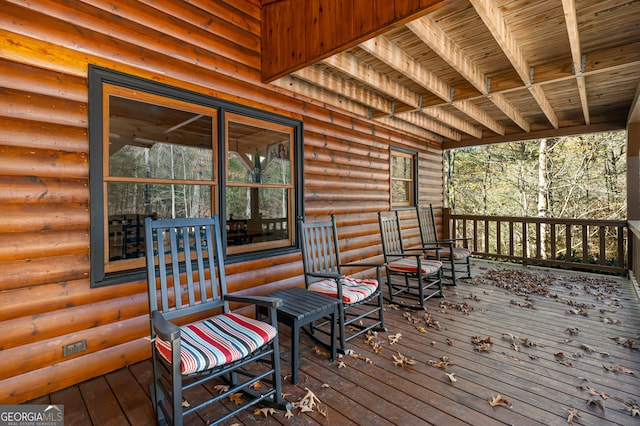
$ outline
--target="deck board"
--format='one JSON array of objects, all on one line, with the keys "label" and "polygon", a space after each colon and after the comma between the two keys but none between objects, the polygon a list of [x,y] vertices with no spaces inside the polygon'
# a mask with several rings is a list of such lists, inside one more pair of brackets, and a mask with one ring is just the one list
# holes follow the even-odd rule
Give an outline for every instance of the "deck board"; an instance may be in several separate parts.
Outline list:
[{"label": "deck board", "polygon": [[[566,425],[570,409],[578,410],[580,417],[575,419],[575,425],[619,425],[640,424],[640,417],[632,417],[625,402],[640,401],[640,355],[638,349],[617,342],[614,338],[640,340],[640,304],[635,290],[629,280],[564,271],[548,270],[553,276],[566,278],[551,286],[547,296],[518,294],[477,277],[491,270],[505,268],[499,264],[473,261],[475,279],[463,281],[456,287],[445,286],[445,298],[428,300],[426,314],[439,323],[440,330],[424,324],[425,312],[400,310],[388,305],[384,314],[388,331],[377,335],[383,350],[377,355],[363,338],[349,343],[354,355],[332,362],[327,351],[303,334],[301,338],[299,384],[294,386],[286,378],[290,370],[290,329],[284,325],[281,330],[282,373],[285,377],[283,388],[287,401],[298,401],[309,389],[317,396],[327,417],[316,411],[286,419],[282,411],[267,419],[248,410],[226,424],[303,425],[397,424],[472,425]],[[65,405],[65,424],[83,425],[124,424],[154,424],[148,388],[151,378],[151,362],[145,361],[38,399]],[[203,424],[215,414],[217,408],[211,407],[186,421],[189,425]],[[417,362],[408,369],[393,365],[392,355],[399,352]],[[513,407],[491,407],[487,400],[498,394],[503,395]],[[489,351],[477,351],[472,341],[474,336],[493,341]],[[624,366],[635,373],[607,371],[603,366]],[[444,370],[430,364],[443,358],[453,363]],[[509,335],[525,338],[536,346],[528,346],[520,339],[516,350]],[[201,387],[193,400],[205,397],[212,391]],[[397,333],[403,335],[391,346],[388,337]],[[607,399],[589,393],[589,388],[608,395]],[[586,308],[586,315],[571,313],[577,307]],[[543,272],[547,270],[515,267],[515,270]],[[564,364],[555,356],[560,352],[566,355]],[[608,292],[593,292],[596,287],[607,288]],[[569,328],[579,328],[578,334],[569,334]],[[449,380],[446,373],[454,373],[455,383]],[[511,281],[523,279],[520,271]],[[602,322],[605,317],[618,323]],[[416,329],[416,325],[424,327],[425,333]],[[603,286],[604,280],[616,283]]]}]

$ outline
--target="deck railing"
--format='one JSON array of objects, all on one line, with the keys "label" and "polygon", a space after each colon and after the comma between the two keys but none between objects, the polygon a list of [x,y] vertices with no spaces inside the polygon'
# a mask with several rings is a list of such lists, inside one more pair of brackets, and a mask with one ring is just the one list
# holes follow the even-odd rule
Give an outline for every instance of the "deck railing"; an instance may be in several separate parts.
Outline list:
[{"label": "deck railing", "polygon": [[630,258],[629,265],[630,270],[633,271],[634,276],[637,283],[640,283],[640,221],[629,221],[629,227],[630,249],[631,254],[629,258]]},{"label": "deck railing", "polygon": [[513,261],[526,265],[531,264],[627,275],[631,263],[631,247],[629,227],[626,220],[599,220],[488,216],[466,215],[451,215],[446,208],[443,213],[443,226],[445,234],[455,238],[463,237],[471,239],[469,247],[475,256]]}]

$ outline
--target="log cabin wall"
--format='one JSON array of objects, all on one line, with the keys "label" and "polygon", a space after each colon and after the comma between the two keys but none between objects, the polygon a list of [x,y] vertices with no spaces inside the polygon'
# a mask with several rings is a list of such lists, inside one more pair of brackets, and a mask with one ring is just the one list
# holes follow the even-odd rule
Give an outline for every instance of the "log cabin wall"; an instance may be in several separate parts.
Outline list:
[{"label": "log cabin wall", "polygon": [[[89,278],[89,150],[87,66],[93,64],[304,120],[305,215],[312,216],[336,214],[345,260],[381,258],[376,211],[389,211],[389,146],[410,148],[419,151],[419,203],[443,203],[442,152],[438,145],[376,125],[308,99],[299,99],[260,82],[260,8],[258,0],[116,1],[88,0],[81,2],[40,1],[36,3],[1,0],[0,5],[0,121],[0,199],[2,214],[0,225],[0,353],[0,404],[23,402],[149,357],[147,285],[142,281],[91,289]],[[300,257],[298,253],[227,266],[229,290],[262,294],[303,283]],[[63,358],[62,346],[84,339],[88,350]]]}]

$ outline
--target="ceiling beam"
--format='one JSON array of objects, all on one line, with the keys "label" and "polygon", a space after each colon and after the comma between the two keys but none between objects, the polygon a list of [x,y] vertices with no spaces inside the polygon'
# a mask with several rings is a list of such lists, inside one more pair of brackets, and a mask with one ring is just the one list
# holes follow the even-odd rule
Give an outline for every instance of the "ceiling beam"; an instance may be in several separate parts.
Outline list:
[{"label": "ceiling beam", "polygon": [[421,110],[421,112],[449,126],[459,130],[472,136],[478,138],[482,138],[482,130],[471,123],[439,107],[426,107]]},{"label": "ceiling beam", "polygon": [[508,25],[498,5],[492,0],[469,0],[472,5],[502,50],[505,54],[520,77],[530,91],[532,95],[547,118],[554,128],[558,129],[558,118],[541,88],[533,88],[532,73],[524,54]]},{"label": "ceiling beam", "polygon": [[327,91],[291,76],[285,76],[271,82],[270,84],[306,97],[321,102],[337,107],[341,108],[347,111],[360,116],[367,117],[369,113],[369,109],[363,105],[340,96],[332,92]]},{"label": "ceiling beam", "polygon": [[453,106],[481,124],[500,135],[505,135],[505,127],[492,118],[486,111],[478,107],[469,100],[462,100],[451,103]]},{"label": "ceiling beam", "polygon": [[359,46],[373,56],[405,75],[409,78],[446,102],[450,102],[451,92],[451,86],[418,62],[396,45],[383,36],[377,36],[360,44]]},{"label": "ceiling beam", "polygon": [[393,106],[392,101],[371,91],[366,90],[352,82],[345,80],[314,66],[309,66],[293,73],[293,75],[312,84],[322,87],[329,91],[337,93],[347,98],[360,103],[387,114],[393,114]]},{"label": "ceiling beam", "polygon": [[502,143],[506,143],[527,140],[535,140],[545,138],[549,138],[578,135],[611,131],[625,130],[625,126],[622,122],[617,123],[611,122],[577,126],[571,127],[562,127],[558,129],[552,129],[533,131],[529,133],[516,133],[503,136],[499,136],[484,138],[479,141],[474,139],[468,139],[460,141],[444,141],[442,149],[451,149]]},{"label": "ceiling beam", "polygon": [[[438,77],[396,45],[383,36],[378,36],[359,44],[361,48],[431,92],[446,102],[450,101],[452,89],[447,83]],[[445,111],[430,107],[421,109],[423,112],[449,126],[457,129],[478,138],[482,137],[482,131],[471,123]]]},{"label": "ceiling beam", "polygon": [[640,123],[640,83],[639,83],[630,109],[629,114],[627,118],[627,123]]},{"label": "ceiling beam", "polygon": [[526,132],[530,132],[530,124],[522,115],[508,100],[504,94],[500,93],[493,93],[488,96],[496,106],[515,123],[522,129]]},{"label": "ceiling beam", "polygon": [[444,139],[442,136],[438,135],[426,130],[422,127],[409,123],[398,118],[391,116],[376,118],[376,121],[387,125],[393,128],[405,131],[429,140],[434,141],[439,143],[443,143]]},{"label": "ceiling beam", "polygon": [[431,119],[420,112],[413,111],[394,116],[399,119],[423,128],[452,140],[459,141],[462,139],[462,135],[458,132],[442,124]]},{"label": "ceiling beam", "polygon": [[355,56],[342,52],[323,60],[323,63],[349,76],[382,92],[391,97],[417,109],[421,107],[420,95],[412,91],[373,69],[360,61]]},{"label": "ceiling beam", "polygon": [[[487,78],[475,62],[469,59],[460,48],[430,16],[424,16],[406,24],[407,27],[423,42],[432,50],[441,57],[480,92],[484,95],[488,95],[489,93]],[[496,102],[492,96],[488,96],[500,110],[522,128],[528,132],[529,126],[522,114],[518,111],[510,104],[500,99]],[[485,127],[492,128],[491,126],[481,122]]]},{"label": "ceiling beam", "polygon": [[577,21],[577,15],[575,5],[575,0],[562,0],[564,14],[570,45],[573,66],[580,97],[583,114],[586,124],[590,125],[590,118],[586,87],[586,83],[582,74],[584,71],[580,42],[579,31]]}]

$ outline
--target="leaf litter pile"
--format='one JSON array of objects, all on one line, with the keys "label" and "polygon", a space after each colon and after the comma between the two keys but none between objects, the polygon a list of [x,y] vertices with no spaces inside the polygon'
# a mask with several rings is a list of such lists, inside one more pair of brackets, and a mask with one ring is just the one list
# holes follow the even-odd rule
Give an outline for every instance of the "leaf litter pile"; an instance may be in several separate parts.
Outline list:
[{"label": "leaf litter pile", "polygon": [[[575,393],[582,395],[584,403],[565,407],[559,401],[556,410],[568,424],[581,424],[586,414],[599,413],[599,417],[606,418],[606,413],[612,410],[632,416],[640,421],[640,405],[632,398],[613,395],[611,390],[604,391],[586,378],[575,372],[582,359],[598,359],[603,369],[596,376],[607,374],[606,379],[616,380],[616,376],[636,377],[635,371],[622,363],[610,361],[610,354],[592,342],[588,344],[580,340],[583,332],[580,318],[595,319],[607,326],[618,326],[622,323],[615,315],[623,307],[617,282],[613,280],[583,276],[559,276],[515,270],[490,270],[454,288],[454,296],[429,305],[426,312],[400,308],[396,305],[387,305],[385,309],[401,311],[402,319],[415,329],[419,338],[428,339],[431,346],[438,346],[442,340],[451,348],[448,355],[440,355],[435,359],[415,359],[403,343],[404,335],[390,330],[384,333],[370,331],[361,338],[365,346],[354,345],[361,353],[348,351],[333,363],[338,371],[359,366],[362,370],[372,365],[386,363],[408,374],[416,374],[416,368],[422,363],[442,371],[442,381],[453,387],[463,386],[467,375],[463,368],[454,362],[456,345],[465,345],[461,339],[456,341],[456,335],[433,340],[433,333],[439,334],[448,330],[442,321],[455,321],[454,315],[469,315],[491,309],[478,306],[483,300],[490,301],[495,291],[490,288],[495,286],[514,296],[507,305],[499,308],[506,314],[510,309],[537,310],[536,304],[544,298],[564,305],[564,315],[576,322],[558,335],[558,341],[544,342],[509,329],[512,321],[504,321],[504,330],[491,337],[485,330],[479,331],[468,340],[477,357],[507,356],[512,361],[537,363],[541,360],[556,363],[576,379]],[[296,400],[284,393],[292,408],[283,414],[269,408],[258,408],[253,412],[256,417],[276,416],[289,420],[301,414],[316,412],[328,419],[328,408],[309,387],[304,387],[305,393]],[[519,410],[518,401],[513,401],[506,392],[488,387],[484,402],[494,410]],[[612,328],[611,336],[601,336],[610,348],[612,344],[633,353],[638,350],[634,339],[640,336],[620,336],[621,328]],[[316,346],[312,352],[326,358],[329,354]],[[474,294],[478,288],[482,289],[482,297]],[[320,388],[330,388],[325,382]],[[559,346],[564,350],[555,350]]]},{"label": "leaf litter pile", "polygon": [[[559,277],[552,274],[535,273],[517,270],[490,270],[483,274],[475,277],[469,282],[475,286],[495,286],[519,297],[510,301],[511,305],[521,308],[535,310],[537,297],[546,298],[565,305],[565,314],[570,317],[576,316],[576,326],[568,327],[564,330],[565,337],[556,343],[567,345],[573,344],[569,350],[553,352],[553,360],[564,367],[571,368],[583,357],[597,358],[602,366],[603,371],[635,377],[635,370],[618,363],[607,363],[609,353],[593,345],[574,341],[580,337],[579,317],[596,318],[604,324],[620,325],[621,321],[615,317],[615,313],[624,308],[620,296],[619,284],[614,280],[598,277],[575,275]],[[634,417],[640,417],[640,406],[635,400],[609,395],[589,385],[577,385],[577,389],[585,393],[585,406],[565,408],[567,415],[566,420],[568,424],[580,423],[580,411],[588,412],[599,411],[604,417],[607,408],[625,412]],[[508,342],[514,352],[546,346],[527,337],[519,337],[509,332],[502,332],[501,340]],[[476,352],[489,352],[493,350],[493,342],[490,336],[473,336],[471,342]],[[631,351],[637,351],[633,338],[611,335],[609,339]],[[507,402],[501,394],[487,400],[492,407],[501,406],[512,407],[511,403]],[[529,360],[534,361],[540,359],[538,355],[529,352]],[[589,383],[589,379],[582,376],[576,379]],[[511,359],[522,361],[520,357],[512,354]],[[618,333],[620,329],[612,329],[612,333]],[[490,295],[491,291],[484,290],[485,294]],[[607,337],[601,337],[604,342]]]}]

